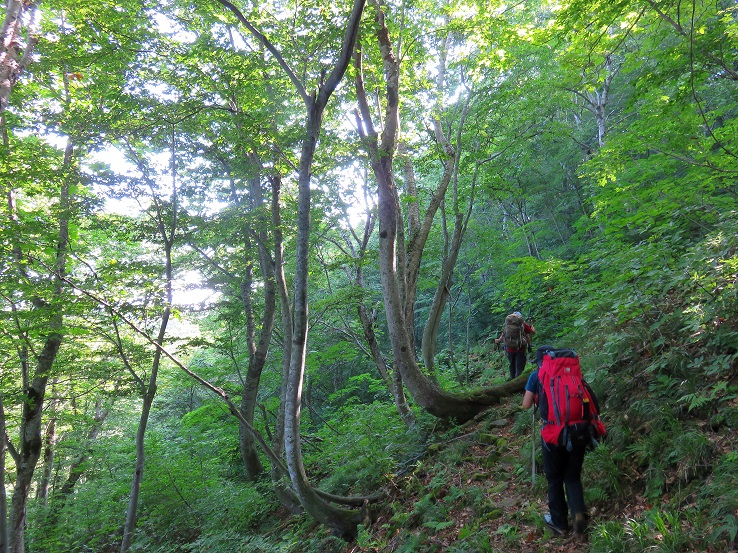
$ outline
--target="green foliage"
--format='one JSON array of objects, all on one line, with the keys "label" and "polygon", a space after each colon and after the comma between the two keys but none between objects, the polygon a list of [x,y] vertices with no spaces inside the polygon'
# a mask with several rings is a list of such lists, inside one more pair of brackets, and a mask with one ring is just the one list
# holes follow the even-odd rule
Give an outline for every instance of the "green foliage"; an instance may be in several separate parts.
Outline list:
[{"label": "green foliage", "polygon": [[[229,553],[235,551],[242,553],[261,553],[265,551],[280,553],[291,551],[288,547],[266,537],[245,534],[227,527],[221,527],[219,531],[203,535],[191,543],[182,546],[179,551],[196,553],[203,551],[207,551],[215,553]],[[149,549],[144,548],[140,550],[154,553],[166,553],[172,545],[167,545]]]},{"label": "green foliage", "polygon": [[[504,314],[518,308],[537,326],[536,342],[572,346],[582,354],[586,375],[600,397],[610,436],[585,462],[587,498],[603,511],[631,493],[665,504],[626,521],[606,520],[593,528],[592,551],[676,551],[705,548],[710,539],[727,548],[736,538],[736,367],[738,363],[738,214],[735,210],[738,122],[735,68],[724,60],[738,45],[735,5],[698,3],[688,18],[679,5],[570,0],[555,6],[528,2],[504,8],[414,3],[400,13],[386,4],[392,40],[402,44],[402,152],[395,167],[401,209],[429,205],[447,157],[427,135],[435,120],[454,141],[460,167],[426,243],[412,318],[420,331],[445,258],[452,216],[470,206],[469,226],[449,288],[449,304],[441,325],[436,385],[455,392],[503,381],[506,361],[482,341],[498,333]],[[160,259],[160,228],[177,217],[183,233],[172,242],[184,289],[195,271],[220,298],[202,310],[175,305],[172,319],[197,327],[195,338],[165,336],[167,347],[190,359],[191,368],[238,398],[249,362],[243,290],[251,291],[257,333],[266,307],[258,247],[271,249],[276,229],[284,233],[288,287],[291,291],[296,187],[292,177],[298,158],[304,101],[278,66],[217,2],[95,3],[61,1],[40,11],[41,39],[5,110],[0,161],[3,221],[0,230],[0,303],[6,316],[0,324],[0,387],[11,441],[17,439],[26,381],[49,333],[63,332],[64,343],[47,378],[54,382],[42,423],[57,421],[58,438],[49,505],[30,502],[26,543],[31,551],[115,550],[129,490],[140,392],[155,351],[107,309],[114,307],[145,331],[156,333],[165,296]],[[460,429],[419,412],[416,428],[405,429],[366,353],[355,311],[358,300],[374,311],[380,349],[393,370],[376,265],[377,233],[369,237],[369,252],[360,260],[350,246],[357,206],[373,211],[373,200],[356,131],[345,124],[356,104],[348,78],[327,114],[312,178],[310,275],[311,325],[302,433],[307,472],[322,488],[335,493],[368,493],[415,466],[404,485],[413,505],[394,504],[390,525],[409,526],[392,545],[399,551],[433,551],[432,539],[451,530],[450,510],[463,503],[479,519],[490,511],[483,487],[454,480],[473,449]],[[341,551],[344,545],[305,517],[270,539],[277,510],[271,489],[242,482],[237,425],[225,407],[178,376],[162,375],[147,434],[145,474],[135,548],[140,551]],[[259,2],[246,14],[273,42],[308,93],[324,78],[344,26],[345,6],[310,2],[290,7]],[[275,331],[259,390],[259,430],[271,430],[280,404],[282,333]],[[513,546],[524,538],[509,519],[491,533],[478,519],[461,528],[449,551],[493,551],[493,539]],[[531,452],[530,413],[518,412],[511,437],[521,456],[511,463],[511,478],[528,478]],[[71,240],[65,273],[80,290],[57,281],[55,267],[61,222],[67,223]],[[367,90],[383,89],[380,52],[363,41]],[[282,187],[282,225],[274,229],[266,200],[277,179]],[[57,495],[70,467],[81,458],[83,475],[66,499]],[[440,96],[433,92],[442,40],[450,45]],[[116,146],[137,166],[122,170],[113,161]],[[362,546],[378,548],[391,545],[362,531]],[[439,460],[433,471],[416,461],[424,453]],[[67,160],[60,137],[70,137],[73,157]],[[69,206],[60,197],[63,182],[71,184]],[[365,288],[353,282],[357,266],[364,270]],[[6,482],[13,482],[14,458],[9,455]],[[468,94],[465,128],[457,117]],[[97,412],[108,409],[111,418],[98,423]],[[403,190],[413,175],[418,193]],[[532,492],[542,498],[543,478]],[[531,506],[517,516],[532,518]]]},{"label": "green foliage", "polygon": [[356,404],[365,403],[372,403],[378,400],[389,400],[387,387],[382,380],[376,378],[369,374],[364,373],[349,378],[344,387],[330,395],[328,399],[333,404],[339,406],[338,412],[343,412],[350,413]]},{"label": "green foliage", "polygon": [[[415,449],[412,434],[408,434],[391,403],[376,402],[368,405],[358,404],[348,405],[340,410],[334,419],[320,428],[315,436],[319,439],[319,446],[305,455],[306,465],[312,468],[323,476],[322,486],[332,493],[359,493],[372,490],[384,483],[388,475],[394,472],[400,459],[404,457],[409,450]],[[340,425],[340,431],[335,427]]]},{"label": "green foliage", "polygon": [[607,505],[608,502],[620,497],[625,489],[621,469],[616,461],[616,457],[606,441],[585,456],[582,475],[582,480],[585,484],[585,498],[589,504]]},{"label": "green foliage", "polygon": [[594,553],[611,552],[634,553],[638,551],[656,551],[666,553],[674,553],[691,550],[700,550],[708,545],[700,533],[685,531],[685,527],[692,528],[694,523],[689,515],[665,510],[653,509],[645,512],[643,517],[636,519],[628,519],[625,523],[607,522],[596,526],[592,532],[590,551]]},{"label": "green foliage", "polygon": [[715,541],[725,540],[729,543],[734,543],[738,533],[738,518],[735,513],[738,506],[738,453],[732,451],[723,455],[717,462],[714,470],[699,494],[699,504],[701,511],[709,513],[709,530],[711,539]]}]

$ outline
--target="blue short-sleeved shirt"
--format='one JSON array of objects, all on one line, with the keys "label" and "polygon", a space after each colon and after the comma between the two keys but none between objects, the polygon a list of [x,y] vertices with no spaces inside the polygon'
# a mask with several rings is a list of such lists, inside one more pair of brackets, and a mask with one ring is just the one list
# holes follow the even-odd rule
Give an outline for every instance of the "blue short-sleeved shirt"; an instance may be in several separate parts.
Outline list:
[{"label": "blue short-sleeved shirt", "polygon": [[538,393],[539,389],[538,370],[534,370],[530,375],[525,387],[525,390],[530,392],[534,394]]}]

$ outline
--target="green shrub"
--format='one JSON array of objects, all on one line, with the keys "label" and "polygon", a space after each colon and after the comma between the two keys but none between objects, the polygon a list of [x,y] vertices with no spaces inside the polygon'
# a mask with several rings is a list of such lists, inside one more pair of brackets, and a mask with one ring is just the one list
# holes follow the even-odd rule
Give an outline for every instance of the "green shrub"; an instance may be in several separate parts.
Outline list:
[{"label": "green shrub", "polygon": [[613,499],[621,494],[623,488],[621,468],[615,462],[610,448],[607,443],[603,443],[586,455],[583,467],[582,479],[584,484],[585,494],[588,503],[595,502],[605,502]]},{"label": "green shrub", "polygon": [[732,451],[722,456],[717,464],[710,478],[699,494],[699,504],[701,512],[709,512],[710,525],[709,530],[711,539],[716,541],[724,540],[728,543],[734,543],[738,534],[738,480],[738,452]]}]

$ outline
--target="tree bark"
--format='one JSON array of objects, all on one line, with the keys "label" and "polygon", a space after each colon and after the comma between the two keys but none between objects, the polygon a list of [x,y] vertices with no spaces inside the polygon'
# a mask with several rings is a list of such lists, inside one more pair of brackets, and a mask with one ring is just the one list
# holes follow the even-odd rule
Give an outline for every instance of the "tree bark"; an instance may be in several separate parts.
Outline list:
[{"label": "tree bark", "polygon": [[[369,348],[369,352],[376,367],[392,396],[397,410],[405,425],[409,427],[413,426],[415,422],[415,417],[408,404],[401,378],[398,371],[394,371],[398,378],[394,377],[382,352],[376,337],[375,328],[375,316],[370,316],[363,301],[359,300],[357,310],[365,339]],[[363,265],[368,246],[369,240],[374,228],[374,215],[369,211],[365,224],[363,236],[359,246],[358,252],[355,252],[356,264],[355,285],[362,290],[366,288],[364,277]]]},{"label": "tree bark", "polygon": [[173,276],[172,253],[178,222],[178,201],[176,175],[174,131],[172,132],[171,159],[172,186],[171,205],[171,222],[167,224],[162,204],[158,200],[155,189],[139,159],[138,164],[151,189],[155,212],[156,222],[164,247],[164,258],[165,288],[164,307],[160,321],[158,334],[155,342],[158,346],[155,351],[148,383],[139,382],[142,396],[142,409],[135,441],[136,447],[136,459],[121,543],[120,552],[125,553],[130,548],[136,527],[138,502],[145,466],[145,435],[152,406],[156,395],[158,374],[161,363],[162,349],[171,312],[173,296]]},{"label": "tree bark", "polygon": [[342,538],[352,541],[357,535],[357,528],[361,518],[357,512],[334,507],[320,498],[310,484],[305,472],[300,443],[300,424],[302,389],[304,378],[305,362],[308,328],[308,274],[310,219],[310,171],[319,135],[323,111],[329,95],[321,90],[319,97],[308,102],[307,111],[306,135],[303,142],[298,179],[298,219],[294,293],[293,329],[290,364],[285,401],[285,456],[292,486],[302,506],[308,514],[331,529]]},{"label": "tree bark", "polygon": [[[285,419],[285,408],[290,367],[292,340],[292,314],[288,289],[284,269],[284,249],[280,203],[281,181],[279,175],[272,175],[270,179],[272,191],[271,213],[274,236],[275,282],[280,301],[282,324],[283,340],[281,368],[282,376],[280,390],[280,401],[273,439],[273,450],[276,456],[281,459],[284,453]],[[297,514],[304,512],[299,500],[289,482],[289,475],[280,465],[273,463],[271,467],[271,477],[275,493],[280,502],[290,513]]]},{"label": "tree bark", "polygon": [[[444,392],[421,371],[415,353],[413,323],[416,286],[422,254],[432,222],[452,177],[452,163],[446,163],[440,184],[429,205],[420,228],[407,247],[407,259],[403,268],[404,253],[400,251],[402,230],[400,204],[393,171],[393,162],[396,151],[399,126],[399,63],[394,54],[382,10],[375,0],[377,36],[380,51],[384,62],[386,85],[386,108],[381,141],[374,126],[361,75],[361,51],[356,50],[356,89],[362,123],[358,129],[366,147],[378,186],[379,248],[379,267],[387,322],[395,364],[415,401],[429,413],[440,418],[452,418],[462,422],[472,418],[481,411],[511,392],[509,385],[465,395]],[[524,381],[516,379],[511,384],[523,389]],[[450,152],[446,151],[446,159],[454,159]],[[436,133],[440,136],[440,125],[436,124]]]},{"label": "tree bark", "polygon": [[0,553],[9,553],[9,539],[7,517],[6,473],[5,463],[7,447],[7,433],[2,393],[0,390]]},{"label": "tree bark", "polygon": [[[249,356],[248,368],[242,396],[241,409],[243,416],[253,427],[261,374],[266,363],[272,332],[274,327],[276,300],[276,288],[273,261],[268,251],[268,241],[267,234],[262,223],[256,231],[260,268],[263,280],[264,296],[264,310],[258,342],[256,340],[254,326],[254,312],[251,297],[251,278],[243,289],[244,305],[248,321],[251,321],[247,337]],[[240,425],[240,449],[247,477],[252,480],[256,479],[264,470],[258,455],[258,449],[251,433]],[[252,208],[260,211],[264,204],[263,195],[261,191],[261,170],[249,182],[251,195],[253,202]],[[257,169],[261,168],[256,155],[250,156],[253,166]]]},{"label": "tree bark", "polygon": [[59,203],[60,209],[59,230],[53,279],[54,283],[53,301],[41,308],[49,311],[48,335],[43,347],[36,359],[36,367],[31,380],[24,372],[24,399],[20,425],[20,445],[16,462],[16,478],[9,516],[10,552],[15,553],[24,553],[25,547],[24,537],[27,504],[34,472],[42,451],[42,418],[46,389],[52,368],[63,339],[63,280],[66,274],[69,243],[70,205],[70,186],[77,173],[72,170],[74,147],[72,139],[68,138],[66,143],[63,165],[67,173],[62,180]]},{"label": "tree bark", "polygon": [[306,107],[305,135],[302,140],[300,160],[298,171],[298,213],[294,292],[294,306],[292,314],[292,337],[289,372],[286,389],[284,442],[286,461],[292,487],[305,511],[312,517],[329,527],[338,535],[346,539],[355,539],[361,518],[358,512],[334,507],[319,496],[309,483],[304,468],[300,443],[300,420],[302,391],[308,330],[308,269],[311,195],[311,168],[322,124],[322,117],[328,101],[345,73],[351,58],[358,31],[365,0],[355,0],[348,21],[339,56],[333,68],[315,92],[308,94],[297,75],[293,72],[274,45],[232,4],[226,0],[217,0],[234,13],[238,19],[265,48],[270,51],[292,82]]},{"label": "tree bark", "polygon": [[[9,104],[11,92],[21,72],[31,62],[31,55],[37,43],[37,37],[33,36],[30,29],[24,52],[21,48],[21,35],[23,28],[23,15],[26,10],[32,11],[36,9],[35,3],[18,0],[7,0],[5,4],[5,14],[0,32],[0,130],[4,147],[8,147],[8,135],[5,123],[5,112]],[[16,477],[16,489],[19,494],[17,498],[14,490],[9,521],[7,506],[5,456],[7,449],[7,433],[1,395],[0,397],[0,489],[0,553],[7,553],[18,548],[22,551],[24,547],[23,530],[25,523],[25,507],[28,497],[28,490],[25,483],[18,487],[19,481]],[[38,413],[34,414],[24,409],[21,422],[21,449],[22,453],[16,461],[16,469],[21,477],[21,463],[23,467],[22,475],[24,479],[32,476],[35,465],[33,459],[35,446],[22,439],[27,436],[34,440],[33,432],[36,424],[34,417],[38,416],[39,431],[40,435],[40,415],[42,404],[38,404]],[[62,321],[54,315],[51,320],[50,334],[42,352],[44,369],[48,361],[49,368],[53,362],[61,342],[60,330]],[[60,223],[60,231],[67,230],[66,235],[60,235],[57,253],[57,268],[65,267],[68,232],[68,225]],[[9,207],[11,222],[15,222],[15,201],[12,187],[8,185],[6,194]],[[44,380],[33,381],[39,387],[33,392],[41,392],[40,403],[42,403],[45,384]],[[19,243],[13,243],[13,252],[17,261],[22,254]],[[40,357],[37,366],[37,375],[41,368]],[[30,393],[31,387],[24,387],[24,393]],[[29,469],[28,463],[34,463]],[[69,205],[63,204],[65,210]]]},{"label": "tree bark", "polygon": [[[0,29],[0,118],[4,117],[4,112],[8,105],[11,92],[19,76],[31,60],[31,55],[38,41],[37,37],[33,36],[30,28],[24,49],[22,45],[23,17],[26,11],[32,11],[36,9],[35,3],[27,0],[7,0],[5,4],[6,8],[3,23]],[[33,16],[28,19],[33,20]]]},{"label": "tree bark", "polygon": [[[48,492],[52,474],[55,453],[56,439],[56,420],[55,416],[59,401],[57,397],[53,397],[52,402],[46,410],[51,416],[47,423],[44,435],[43,471],[40,483],[37,488],[36,499],[43,505],[47,505]],[[52,396],[55,396],[55,389],[56,381],[52,385]]]}]

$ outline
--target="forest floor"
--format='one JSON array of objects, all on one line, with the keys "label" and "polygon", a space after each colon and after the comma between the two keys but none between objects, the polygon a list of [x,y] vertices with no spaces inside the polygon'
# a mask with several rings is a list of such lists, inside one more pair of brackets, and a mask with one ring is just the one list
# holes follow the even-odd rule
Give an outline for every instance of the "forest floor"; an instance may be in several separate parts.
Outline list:
[{"label": "forest floor", "polygon": [[[423,534],[421,552],[444,552],[470,538],[472,533],[486,533],[490,551],[530,553],[544,551],[548,553],[583,553],[588,551],[587,538],[556,535],[542,523],[543,514],[547,512],[545,482],[541,467],[537,467],[537,485],[533,484],[533,473],[528,469],[524,474],[521,468],[521,457],[530,458],[531,435],[523,436],[513,430],[516,415],[519,411],[518,398],[510,398],[507,404],[488,412],[487,416],[464,426],[463,434],[453,439],[454,442],[466,441],[463,458],[459,459],[454,456],[451,467],[444,459],[444,444],[424,457],[420,467],[410,475],[397,476],[388,488],[388,496],[385,505],[395,505],[395,513],[386,508],[378,513],[369,531],[375,545],[365,546],[354,544],[347,547],[346,553],[389,553],[397,550],[410,533]],[[397,505],[404,505],[412,514],[419,510],[412,507],[422,502],[430,490],[434,490],[432,500],[437,503],[443,502],[445,519],[435,524],[423,523],[422,517],[410,515],[401,533],[391,517],[396,516]],[[480,517],[480,509],[468,501],[460,491],[476,488],[475,502],[481,501],[493,507]],[[620,506],[618,515],[631,517],[648,508],[644,503],[628,506],[631,512],[625,514]],[[591,519],[615,516],[614,512],[605,513],[591,507]],[[408,479],[417,479],[416,485],[408,485]],[[459,499],[449,501],[455,495]]]},{"label": "forest floor", "polygon": [[[464,427],[459,435],[429,448],[428,452],[409,474],[395,476],[387,489],[388,497],[382,504],[364,538],[346,548],[345,553],[382,553],[416,551],[420,553],[470,551],[537,553],[584,553],[590,550],[588,537],[556,536],[541,520],[547,511],[545,478],[539,466],[534,482],[530,468],[531,446],[531,422],[526,435],[514,421],[522,419],[519,398],[515,397]],[[626,522],[640,517],[652,506],[634,489],[632,494],[622,494],[628,501],[607,505],[589,503],[590,524],[607,521]],[[434,517],[427,516],[434,507],[438,507]]]}]

